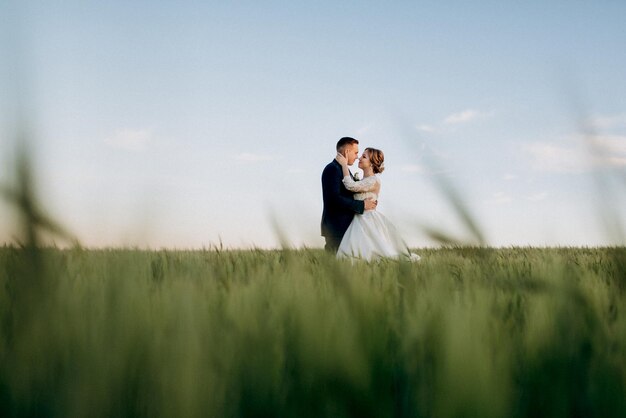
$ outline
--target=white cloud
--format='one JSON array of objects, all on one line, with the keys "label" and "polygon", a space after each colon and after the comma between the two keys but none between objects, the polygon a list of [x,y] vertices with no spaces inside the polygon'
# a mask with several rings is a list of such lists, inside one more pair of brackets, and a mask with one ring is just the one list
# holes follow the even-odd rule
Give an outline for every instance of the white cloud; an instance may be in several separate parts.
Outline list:
[{"label": "white cloud", "polygon": [[609,154],[615,157],[626,157],[626,136],[614,135],[599,135],[591,138],[591,145],[601,154]]},{"label": "white cloud", "polygon": [[537,142],[525,146],[525,151],[530,154],[532,161],[532,167],[536,170],[540,171],[561,172],[577,172],[583,169],[580,152],[575,149],[549,143],[541,142]]},{"label": "white cloud", "polygon": [[268,155],[257,154],[251,153],[241,153],[234,158],[237,160],[243,162],[249,162],[247,163],[256,162],[271,161],[276,159],[276,157]]},{"label": "white cloud", "polygon": [[433,133],[437,132],[438,129],[432,125],[422,124],[423,125],[418,125],[416,128],[422,132]]},{"label": "white cloud", "polygon": [[467,109],[460,112],[451,114],[444,118],[442,122],[434,124],[429,124],[423,123],[415,126],[415,129],[422,132],[429,133],[443,134],[455,131],[455,127],[450,125],[456,125],[470,122],[478,119],[482,119],[490,117],[494,115],[495,111],[481,111],[473,109]]},{"label": "white cloud", "polygon": [[131,129],[124,129],[116,132],[113,136],[109,137],[104,140],[105,144],[117,149],[123,149],[129,151],[141,151],[145,149],[148,143],[152,141],[152,134],[150,130],[146,129],[133,130]]},{"label": "white cloud", "polygon": [[400,171],[407,173],[425,173],[426,171],[424,167],[420,165],[416,164],[406,164],[400,167]]},{"label": "white cloud", "polygon": [[566,141],[554,142],[535,142],[524,147],[525,151],[530,154],[533,168],[540,171],[568,173],[589,171],[596,168],[621,168],[626,167],[626,136],[610,135],[599,135],[587,140],[579,137],[573,137]]},{"label": "white cloud", "polygon": [[517,179],[519,177],[516,175],[507,173],[507,174],[504,175],[502,179],[506,181],[509,181]]},{"label": "white cloud", "polygon": [[491,198],[485,202],[489,204],[502,205],[511,203],[513,199],[510,195],[504,192],[497,192],[493,194]]},{"label": "white cloud", "polygon": [[408,173],[410,174],[415,173],[428,176],[440,176],[444,175],[451,176],[453,172],[449,169],[439,169],[425,165],[421,164],[416,164],[406,164],[399,166],[399,171],[404,173]]},{"label": "white cloud", "polygon": [[369,131],[370,131],[372,125],[366,125],[356,130],[357,137],[365,134]]},{"label": "white cloud", "polygon": [[493,112],[484,112],[472,109],[468,109],[463,111],[449,115],[443,120],[444,124],[455,124],[466,123],[475,120],[479,118],[483,118],[488,117],[493,115]]},{"label": "white cloud", "polygon": [[541,192],[528,196],[527,195],[527,200],[532,201],[540,201],[545,200],[545,198],[549,195],[545,192]]},{"label": "white cloud", "polygon": [[607,130],[626,127],[626,112],[621,114],[611,115],[601,115],[591,118],[590,122],[592,127],[603,130]]}]

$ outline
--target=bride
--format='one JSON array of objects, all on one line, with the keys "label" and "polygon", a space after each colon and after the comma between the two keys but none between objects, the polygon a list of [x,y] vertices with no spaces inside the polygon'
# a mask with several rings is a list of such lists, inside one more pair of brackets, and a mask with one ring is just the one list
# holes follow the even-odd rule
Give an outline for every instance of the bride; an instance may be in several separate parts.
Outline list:
[{"label": "bride", "polygon": [[[340,243],[336,258],[362,259],[368,261],[384,258],[402,259],[412,261],[417,261],[421,258],[416,254],[411,253],[394,226],[382,214],[375,210],[369,210],[360,215],[355,215]],[[348,190],[355,192],[354,199],[361,200],[369,199],[378,200],[381,184],[378,174],[382,173],[384,169],[384,155],[382,151],[374,148],[366,148],[359,160],[358,167],[363,170],[363,179],[359,181],[353,180],[349,171],[346,158],[341,154],[337,153],[336,160],[342,166],[343,174],[343,184]]]}]

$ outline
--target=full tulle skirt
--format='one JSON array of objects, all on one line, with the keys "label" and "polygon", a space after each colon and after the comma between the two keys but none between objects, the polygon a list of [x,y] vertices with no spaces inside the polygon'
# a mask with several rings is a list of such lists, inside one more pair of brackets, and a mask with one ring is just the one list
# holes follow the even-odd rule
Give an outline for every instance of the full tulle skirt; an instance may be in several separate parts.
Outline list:
[{"label": "full tulle skirt", "polygon": [[385,258],[400,259],[411,261],[417,261],[421,258],[418,255],[410,253],[407,246],[401,237],[397,229],[384,215],[377,211],[367,211],[361,215],[355,215],[342,240],[337,252],[337,258],[342,259],[347,259],[371,261]]}]

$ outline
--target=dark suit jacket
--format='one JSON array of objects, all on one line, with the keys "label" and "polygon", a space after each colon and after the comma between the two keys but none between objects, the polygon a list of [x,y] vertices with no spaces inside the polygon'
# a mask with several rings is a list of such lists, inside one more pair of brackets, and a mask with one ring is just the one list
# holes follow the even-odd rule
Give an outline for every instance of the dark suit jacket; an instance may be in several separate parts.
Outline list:
[{"label": "dark suit jacket", "polygon": [[343,175],[341,166],[335,159],[327,165],[323,171],[322,176],[323,203],[324,205],[321,224],[321,235],[326,237],[330,236],[337,237],[343,237],[355,214],[363,214],[364,210],[364,201],[354,200],[353,193],[345,188],[342,181]]}]

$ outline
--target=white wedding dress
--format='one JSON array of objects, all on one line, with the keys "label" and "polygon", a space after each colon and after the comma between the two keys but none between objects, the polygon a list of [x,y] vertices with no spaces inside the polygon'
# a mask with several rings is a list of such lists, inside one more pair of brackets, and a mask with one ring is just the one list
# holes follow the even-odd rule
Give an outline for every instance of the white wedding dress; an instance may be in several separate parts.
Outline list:
[{"label": "white wedding dress", "polygon": [[[344,236],[337,251],[337,258],[346,259],[371,261],[383,258],[402,259],[410,261],[417,261],[421,258],[416,254],[411,253],[395,227],[386,217],[376,210],[371,210],[355,215]],[[354,199],[361,200],[372,199],[377,200],[379,195],[375,192],[380,186],[380,178],[376,175],[366,177],[360,181],[355,181],[349,176],[343,177],[343,184],[349,190],[355,192]]]}]

